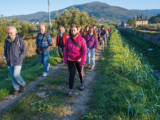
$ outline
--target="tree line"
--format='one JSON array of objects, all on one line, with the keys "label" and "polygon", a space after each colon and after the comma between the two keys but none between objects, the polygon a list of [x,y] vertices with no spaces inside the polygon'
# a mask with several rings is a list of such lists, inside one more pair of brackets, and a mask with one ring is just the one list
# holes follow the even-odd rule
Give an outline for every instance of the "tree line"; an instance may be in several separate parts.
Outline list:
[{"label": "tree line", "polygon": [[29,22],[24,21],[20,21],[20,19],[15,17],[10,18],[12,19],[8,19],[8,18],[3,16],[2,14],[0,17],[0,43],[3,42],[4,42],[8,35],[7,30],[8,27],[11,26],[15,26],[17,28],[17,32],[20,37],[25,37],[30,36],[32,35],[35,28],[35,25],[34,25]]}]

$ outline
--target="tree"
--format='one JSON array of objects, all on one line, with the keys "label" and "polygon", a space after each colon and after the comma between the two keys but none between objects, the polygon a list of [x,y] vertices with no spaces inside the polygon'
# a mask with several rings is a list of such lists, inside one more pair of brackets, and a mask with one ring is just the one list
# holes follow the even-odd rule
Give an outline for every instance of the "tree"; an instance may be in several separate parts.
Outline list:
[{"label": "tree", "polygon": [[137,15],[137,19],[139,19],[138,13]]},{"label": "tree", "polygon": [[124,21],[122,19],[121,26],[124,27]]},{"label": "tree", "polygon": [[136,23],[135,19],[129,19],[127,22],[128,25],[134,27]]},{"label": "tree", "polygon": [[[54,23],[55,22],[54,24],[58,27],[59,26],[64,26],[67,31],[69,30],[70,25],[74,23],[80,26],[84,26],[88,24],[93,25],[98,23],[98,22],[94,16],[92,15],[89,16],[87,13],[82,11],[81,13],[80,10],[73,7],[69,10],[65,10],[61,15],[57,14],[57,18],[56,16]],[[57,28],[53,27],[55,28],[53,29],[59,29]]]},{"label": "tree", "polygon": [[154,16],[149,19],[149,23],[151,24],[155,24],[160,23],[160,14],[156,15],[158,16]]}]

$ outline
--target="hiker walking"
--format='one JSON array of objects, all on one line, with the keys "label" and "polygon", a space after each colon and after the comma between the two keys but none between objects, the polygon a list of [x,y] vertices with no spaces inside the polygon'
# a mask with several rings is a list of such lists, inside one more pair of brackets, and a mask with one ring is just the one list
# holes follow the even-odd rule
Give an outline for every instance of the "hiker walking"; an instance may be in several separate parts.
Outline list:
[{"label": "hiker walking", "polygon": [[67,40],[65,46],[64,59],[64,63],[67,64],[68,64],[69,74],[69,89],[67,93],[68,96],[72,96],[72,91],[73,87],[74,79],[76,69],[76,67],[79,73],[79,75],[81,82],[81,84],[79,88],[81,90],[85,89],[84,88],[84,67],[86,59],[87,51],[86,41],[85,41],[83,37],[79,34],[78,27],[76,24],[72,24],[69,32],[70,37]]},{"label": "hiker walking", "polygon": [[7,30],[8,32],[8,36],[5,41],[4,50],[4,58],[7,62],[8,68],[11,78],[13,86],[15,90],[13,93],[13,95],[15,95],[19,93],[20,92],[24,92],[25,87],[26,83],[25,82],[21,76],[20,74],[21,72],[22,62],[24,58],[25,57],[27,52],[26,48],[25,43],[22,38],[21,38],[17,35],[17,31],[15,27],[14,26],[10,26],[10,28],[9,26]]},{"label": "hiker walking", "polygon": [[86,42],[87,46],[88,53],[87,56],[87,65],[88,63],[87,67],[89,68],[90,62],[91,60],[91,69],[93,69],[95,65],[95,52],[96,52],[98,48],[97,35],[95,29],[92,27],[90,27],[89,30],[89,32],[85,37]]},{"label": "hiker walking", "polygon": [[[104,41],[104,46],[106,49],[107,43],[107,39],[106,41],[107,33],[103,25],[101,26],[101,30],[99,34],[99,37],[102,37]],[[100,44],[101,44],[101,43],[100,42]]]},{"label": "hiker walking", "polygon": [[39,62],[43,64],[44,66],[43,77],[47,76],[47,72],[49,71],[50,64],[48,63],[49,57],[49,51],[53,43],[52,44],[52,39],[50,35],[46,32],[45,32],[46,30],[44,25],[41,25],[39,29],[40,30],[40,34],[39,32],[36,37],[36,42],[37,48],[36,50],[39,55]]},{"label": "hiker walking", "polygon": [[90,25],[86,25],[85,27],[84,36],[88,33]]},{"label": "hiker walking", "polygon": [[60,57],[62,58],[61,63],[63,63],[63,58],[64,54],[65,44],[67,39],[67,35],[66,35],[64,27],[61,26],[60,28],[59,26],[58,33],[56,40],[56,44]]}]

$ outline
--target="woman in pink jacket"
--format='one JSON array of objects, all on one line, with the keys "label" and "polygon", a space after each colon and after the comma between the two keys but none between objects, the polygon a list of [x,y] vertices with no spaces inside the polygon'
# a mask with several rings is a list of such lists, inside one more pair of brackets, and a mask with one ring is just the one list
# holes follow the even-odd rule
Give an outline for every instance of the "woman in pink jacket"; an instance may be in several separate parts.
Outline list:
[{"label": "woman in pink jacket", "polygon": [[78,27],[76,24],[72,24],[69,32],[70,37],[67,40],[65,45],[64,58],[64,63],[67,64],[68,62],[69,76],[69,89],[67,93],[68,96],[72,96],[72,91],[73,87],[74,79],[76,69],[77,67],[77,71],[78,70],[81,82],[80,88],[78,89],[83,90],[84,88],[84,67],[86,59],[87,52],[87,48],[85,39],[79,34]]}]

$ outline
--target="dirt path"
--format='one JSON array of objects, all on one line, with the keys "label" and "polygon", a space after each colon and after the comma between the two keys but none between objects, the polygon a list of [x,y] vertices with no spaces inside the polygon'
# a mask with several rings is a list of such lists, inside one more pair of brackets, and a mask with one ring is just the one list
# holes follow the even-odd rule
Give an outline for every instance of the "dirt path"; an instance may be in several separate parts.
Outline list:
[{"label": "dirt path", "polygon": [[[65,91],[66,92],[68,88],[68,84],[64,83],[68,78],[68,67],[61,64],[57,65],[53,67],[48,74],[48,77],[45,78],[41,77],[37,78],[37,79],[26,86],[26,90],[25,93],[19,94],[16,96],[11,95],[4,99],[5,100],[0,101],[0,107],[1,105],[0,111],[0,115],[14,106],[16,106],[19,101],[23,98],[27,103],[23,103],[25,107],[26,105],[30,105],[31,104],[27,104],[31,99],[27,99],[31,97],[35,97],[31,103],[38,102],[38,100],[49,99],[55,98],[51,103],[53,102],[54,104],[57,103],[56,105],[61,106],[63,107],[54,109],[58,111],[53,112],[59,116],[54,116],[54,113],[48,115],[50,116],[45,116],[45,114],[48,112],[44,112],[44,118],[45,119],[57,118],[55,119],[58,120],[77,120],[81,118],[82,116],[86,114],[89,109],[89,107],[87,104],[90,98],[90,95],[92,95],[92,89],[93,91],[92,84],[93,86],[95,80],[94,78],[96,74],[96,70],[95,72],[96,66],[93,71],[85,67],[85,75],[86,73],[85,82],[85,89],[82,91],[78,90],[80,82],[79,80],[79,76],[80,75],[76,74],[75,79],[73,95],[74,96],[70,98],[66,96],[65,95]],[[24,117],[27,119],[32,119],[36,118],[39,119],[42,117],[37,114],[34,115],[30,117]],[[101,51],[98,53],[96,53],[96,61],[101,57],[102,57]],[[7,112],[7,116],[12,118],[12,114],[15,117],[18,116],[11,112],[12,113]],[[20,112],[20,116],[15,119],[22,118],[23,120],[23,113]],[[44,93],[45,95],[40,96],[38,93]],[[30,114],[26,111],[24,111],[24,114]],[[50,102],[47,102],[47,105],[50,104]],[[64,110],[64,113],[59,111]],[[45,86],[42,86],[39,84],[43,84]],[[29,96],[26,99],[25,96]],[[41,86],[36,87],[37,85]],[[19,110],[17,113],[19,114]],[[56,102],[60,101],[59,103]],[[23,107],[23,104],[22,106],[19,107]],[[95,63],[98,64],[98,62]],[[65,79],[63,78],[66,77]]]},{"label": "dirt path", "polygon": [[0,116],[1,116],[3,112],[4,112],[10,108],[17,104],[17,102],[28,94],[33,90],[34,90],[37,85],[48,77],[50,76],[58,70],[63,66],[63,64],[59,64],[50,69],[49,73],[48,71],[48,76],[44,78],[45,77],[39,77],[34,81],[30,83],[27,85],[26,84],[25,92],[23,93],[21,93],[15,96],[11,95],[10,95],[3,100],[0,101]]},{"label": "dirt path", "polygon": [[[86,76],[85,79],[85,88],[84,90],[79,92],[75,92],[73,91],[74,93],[72,94],[76,94],[77,97],[72,101],[73,103],[73,105],[66,107],[66,111],[69,111],[67,115],[64,116],[66,117],[58,117],[58,120],[78,120],[87,113],[88,110],[89,112],[89,106],[87,104],[90,99],[90,97],[92,94],[92,89],[93,91],[92,85],[93,85],[95,80],[94,78],[96,74],[95,70],[96,68],[95,66],[94,70],[89,70],[89,71]],[[99,52],[97,56],[96,57],[96,61],[101,57],[102,57],[102,52]],[[97,66],[98,62],[96,62],[96,64]]]}]

